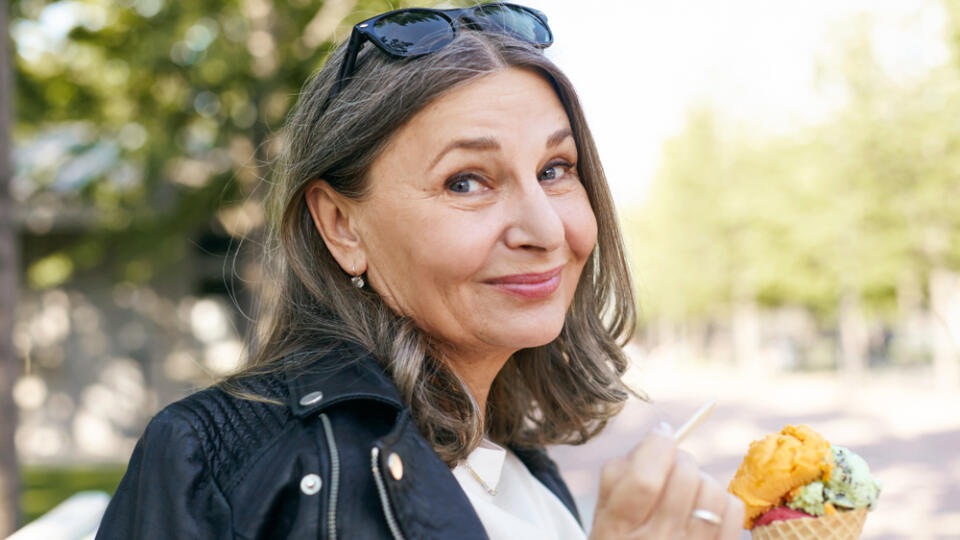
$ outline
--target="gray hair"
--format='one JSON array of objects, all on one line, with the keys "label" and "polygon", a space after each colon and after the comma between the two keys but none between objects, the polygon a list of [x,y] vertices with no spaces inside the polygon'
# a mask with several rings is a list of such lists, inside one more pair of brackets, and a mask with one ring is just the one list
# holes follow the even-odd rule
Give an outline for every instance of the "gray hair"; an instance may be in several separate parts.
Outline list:
[{"label": "gray hair", "polygon": [[[636,314],[630,278],[614,207],[594,143],[575,92],[567,77],[535,47],[512,38],[485,32],[463,31],[451,44],[429,55],[412,59],[394,59],[369,45],[358,56],[355,75],[327,108],[323,107],[347,47],[340,46],[302,92],[284,130],[285,148],[276,178],[267,197],[268,222],[264,240],[266,272],[275,289],[261,295],[258,323],[248,336],[250,363],[225,383],[258,373],[302,367],[295,358],[310,356],[302,353],[347,340],[367,348],[391,375],[420,430],[441,458],[452,466],[474,449],[484,435],[501,444],[522,446],[535,444],[582,443],[596,435],[621,408],[629,393],[621,379],[628,363],[622,348],[633,332]],[[369,188],[368,170],[396,132],[419,111],[446,92],[508,67],[528,69],[551,83],[567,113],[578,151],[578,171],[598,223],[598,242],[583,272],[560,335],[548,345],[517,351],[493,381],[484,416],[459,377],[431,351],[430,340],[410,319],[393,312],[374,291],[352,287],[349,275],[335,262],[313,222],[303,195],[310,182],[322,178],[341,195],[362,201]]]}]

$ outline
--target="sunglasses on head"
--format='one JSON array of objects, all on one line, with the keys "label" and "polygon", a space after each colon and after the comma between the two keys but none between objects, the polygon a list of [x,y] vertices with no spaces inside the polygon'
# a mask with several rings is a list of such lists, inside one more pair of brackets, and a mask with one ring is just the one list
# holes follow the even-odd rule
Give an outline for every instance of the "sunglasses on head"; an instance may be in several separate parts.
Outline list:
[{"label": "sunglasses on head", "polygon": [[467,8],[457,9],[408,8],[387,12],[361,22],[354,26],[347,49],[336,79],[326,100],[324,110],[344,87],[354,72],[356,60],[360,50],[367,40],[387,54],[399,58],[415,57],[435,52],[452,42],[459,34],[461,25],[471,29],[509,35],[542,48],[552,45],[553,39],[545,14],[536,9],[509,3],[493,2]]}]

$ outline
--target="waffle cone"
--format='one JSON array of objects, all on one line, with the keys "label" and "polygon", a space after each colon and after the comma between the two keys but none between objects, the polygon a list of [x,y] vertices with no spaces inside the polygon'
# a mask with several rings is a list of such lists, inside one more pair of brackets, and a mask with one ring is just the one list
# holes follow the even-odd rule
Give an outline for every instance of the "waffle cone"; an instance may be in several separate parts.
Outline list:
[{"label": "waffle cone", "polygon": [[753,540],[855,540],[859,539],[866,517],[867,509],[839,512],[829,516],[793,519],[778,521],[752,529],[751,534]]}]

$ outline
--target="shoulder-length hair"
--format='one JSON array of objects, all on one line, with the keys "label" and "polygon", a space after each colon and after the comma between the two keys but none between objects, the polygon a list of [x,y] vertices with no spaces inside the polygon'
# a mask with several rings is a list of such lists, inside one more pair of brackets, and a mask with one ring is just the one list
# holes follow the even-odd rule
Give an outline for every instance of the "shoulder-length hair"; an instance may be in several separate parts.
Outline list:
[{"label": "shoulder-length hair", "polygon": [[[623,244],[613,204],[593,140],[574,89],[564,74],[539,50],[514,38],[483,32],[466,31],[438,52],[414,59],[392,59],[370,45],[358,56],[356,71],[342,92],[325,108],[324,104],[346,49],[342,45],[303,90],[284,130],[285,146],[276,178],[268,193],[264,257],[267,290],[261,292],[258,323],[248,335],[249,365],[226,382],[265,371],[297,369],[296,361],[319,344],[350,340],[370,350],[393,379],[422,433],[442,459],[451,466],[468,455],[484,435],[501,444],[517,446],[585,442],[600,431],[629,395],[621,379],[628,363],[622,348],[634,330],[635,306]],[[368,191],[370,166],[402,125],[432,101],[449,91],[508,67],[530,70],[550,82],[566,111],[578,151],[578,171],[598,223],[598,242],[582,274],[560,335],[549,344],[516,352],[493,381],[483,415],[463,382],[431,349],[429,338],[411,320],[391,311],[374,290],[353,288],[349,276],[332,257],[311,218],[304,196],[307,185],[321,178],[343,196],[362,201]]]}]

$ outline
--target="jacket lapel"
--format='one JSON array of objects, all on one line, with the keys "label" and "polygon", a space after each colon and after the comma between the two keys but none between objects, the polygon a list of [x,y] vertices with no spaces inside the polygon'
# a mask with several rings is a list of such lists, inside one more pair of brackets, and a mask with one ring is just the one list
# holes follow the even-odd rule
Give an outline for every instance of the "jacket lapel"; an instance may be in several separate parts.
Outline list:
[{"label": "jacket lapel", "polygon": [[[390,508],[406,538],[453,538],[468,540],[488,538],[476,512],[451,471],[419,433],[394,384],[374,357],[358,345],[351,343],[341,343],[328,349],[298,353],[315,355],[315,359],[302,363],[287,379],[289,392],[288,405],[294,415],[301,418],[316,414],[335,404],[353,400],[370,400],[387,404],[399,411],[393,428],[388,435],[375,442],[380,479],[388,497]],[[562,480],[556,466],[542,447],[510,447],[534,476],[561,500],[578,522],[582,523],[572,496]]]},{"label": "jacket lapel", "polygon": [[379,447],[378,468],[389,497],[393,512],[406,538],[417,539],[438,539],[487,540],[485,530],[471,503],[450,470],[420,434],[408,413],[404,411],[398,417],[395,429],[375,444]]}]

